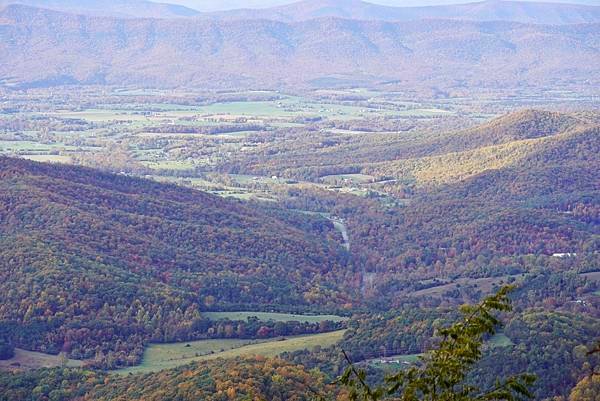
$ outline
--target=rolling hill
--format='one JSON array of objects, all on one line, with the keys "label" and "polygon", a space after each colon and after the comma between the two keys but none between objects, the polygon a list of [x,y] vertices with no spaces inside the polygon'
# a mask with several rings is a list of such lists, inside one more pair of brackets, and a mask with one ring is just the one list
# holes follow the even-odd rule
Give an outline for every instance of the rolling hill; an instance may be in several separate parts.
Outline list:
[{"label": "rolling hill", "polygon": [[0,78],[5,85],[26,87],[65,84],[132,84],[144,86],[165,87],[182,85],[212,87],[246,87],[317,86],[333,80],[347,84],[389,82],[405,88],[442,87],[476,87],[510,88],[528,86],[596,85],[598,77],[598,24],[569,25],[565,26],[529,25],[507,22],[423,21],[403,22],[362,21],[326,18],[294,23],[260,20],[224,21],[207,21],[196,19],[162,20],[85,17],[23,6],[9,6],[0,12]]},{"label": "rolling hill", "polygon": [[553,3],[540,3],[492,0],[462,4],[420,7],[396,7],[384,6],[358,0],[305,0],[287,5],[265,9],[242,9],[206,14],[201,17],[224,19],[255,19],[260,18],[290,22],[304,21],[316,18],[330,17],[363,20],[400,21],[406,21],[426,19],[453,19],[477,21],[507,21],[540,24],[561,24],[594,23],[600,22],[600,7],[581,5]]},{"label": "rolling hill", "polygon": [[[406,146],[394,161],[370,165],[365,171],[376,176],[391,176],[415,182],[417,186],[457,182],[489,170],[500,169],[539,159],[528,159],[533,155],[551,147],[562,149],[565,157],[584,158],[585,162],[592,161],[593,148],[583,147],[579,154],[571,153],[572,145],[568,145],[569,141],[581,139],[592,144],[597,126],[594,122],[572,115],[534,110],[527,110],[509,114],[468,130],[445,134]],[[560,156],[557,150],[553,158]]]},{"label": "rolling hill", "polygon": [[13,4],[17,4],[48,9],[51,10],[87,15],[119,17],[124,18],[171,18],[190,17],[200,14],[198,11],[178,5],[161,3],[141,0],[113,0],[109,1],[87,0],[0,0],[0,8]]},{"label": "rolling hill", "polygon": [[[419,186],[428,185],[435,181],[439,184],[459,181],[489,169],[509,165],[539,149],[545,144],[563,139],[579,131],[598,126],[597,114],[590,113],[572,114],[551,112],[539,110],[523,110],[508,114],[468,129],[445,132],[436,128],[427,132],[387,132],[383,135],[369,132],[340,132],[323,128],[323,135],[307,138],[303,131],[292,131],[286,134],[285,141],[265,143],[255,149],[236,155],[219,166],[221,171],[242,171],[248,174],[277,175],[303,180],[319,181],[321,177],[333,174],[363,173],[372,176],[374,181],[400,180],[399,186],[409,183]],[[391,182],[387,184],[388,189],[399,183]]]},{"label": "rolling hill", "polygon": [[[350,333],[337,345],[364,359],[395,349],[415,356],[431,346],[431,332],[452,314],[438,298],[410,295],[413,289],[462,278],[442,295],[446,302],[460,302],[462,295],[475,298],[518,275],[525,278],[516,295],[516,313],[507,316],[503,342],[487,350],[474,375],[475,383],[491,383],[495,378],[527,369],[541,378],[533,389],[538,399],[567,394],[585,368],[573,349],[585,350],[599,330],[593,286],[576,273],[598,267],[600,138],[597,113],[562,113],[525,109],[459,132],[423,135],[396,151],[396,160],[368,165],[364,168],[386,168],[385,174],[400,178],[382,189],[392,191],[394,186],[411,185],[415,189],[403,205],[383,207],[376,199],[327,195],[302,199],[301,190],[289,191],[302,202],[341,201],[331,212],[343,218],[352,238],[351,256],[369,278],[360,306],[369,312],[349,322]],[[64,352],[110,366],[136,363],[146,341],[189,340],[202,323],[202,311],[213,303],[244,302],[245,307],[280,307],[289,301],[304,307],[327,299],[344,302],[340,284],[360,281],[332,238],[331,226],[319,219],[295,226],[293,218],[275,207],[269,212],[187,189],[84,168],[43,164],[7,158],[0,160],[0,335],[12,328],[16,344],[48,352]],[[258,357],[201,362],[146,375],[116,377],[88,370],[53,369],[19,373],[0,373],[0,394],[13,401],[41,394],[71,400],[245,399],[249,396],[309,399],[313,391],[335,391],[314,367],[335,373],[346,366],[339,356],[339,348],[316,348],[282,355],[292,363]],[[443,181],[434,175],[414,178],[432,165],[439,174],[466,172]],[[406,162],[419,161],[408,178]],[[491,279],[485,287],[472,278]]]},{"label": "rolling hill", "polygon": [[294,219],[267,215],[238,203],[192,190],[124,176],[106,174],[90,169],[40,164],[16,159],[0,158],[0,320],[12,327],[15,344],[26,349],[55,353],[64,350],[77,359],[96,358],[99,364],[117,365],[133,363],[140,357],[145,340],[171,341],[192,338],[201,309],[234,305],[302,309],[326,304],[335,305],[347,298],[339,292],[338,278],[351,273],[345,253],[339,243],[332,241],[336,231],[327,220],[307,218],[310,224],[294,224]]},{"label": "rolling hill", "polygon": [[[578,257],[561,263],[565,265],[592,266],[598,261],[597,246],[600,166],[597,155],[600,150],[600,127],[582,116],[528,111],[506,116],[461,134],[465,141],[438,141],[439,146],[432,146],[428,139],[422,148],[416,146],[406,151],[398,160],[372,165],[361,172],[395,178],[378,189],[394,193],[414,193],[395,215],[372,213],[369,219],[366,211],[353,211],[360,219],[349,216],[348,226],[352,234],[364,239],[352,249],[363,255],[369,254],[371,269],[383,272],[440,268],[446,274],[470,274],[476,277],[497,272],[527,271],[530,267],[527,256],[538,255],[536,266],[552,265],[554,254],[570,253]],[[381,275],[381,286],[389,286],[390,279]],[[365,234],[384,224],[376,236]]]},{"label": "rolling hill", "polygon": [[[379,288],[371,294],[375,301],[387,306],[383,298],[389,297],[391,302],[417,280],[469,275],[477,277],[528,271],[532,266],[527,258],[536,257],[536,267],[559,263],[553,254],[574,253],[579,257],[560,261],[564,265],[594,266],[598,259],[597,248],[600,165],[597,156],[600,151],[600,130],[596,113],[560,113],[537,110],[524,110],[506,115],[469,129],[456,132],[349,134],[323,130],[323,135],[308,139],[303,133],[291,134],[280,143],[266,143],[222,166],[222,170],[253,174],[275,175],[323,183],[323,175],[356,173],[370,177],[364,184],[337,183],[347,189],[354,186],[367,193],[366,198],[344,197],[337,198],[324,192],[318,194],[336,204],[333,208],[322,202],[327,211],[344,219],[352,242],[351,253],[372,274],[369,279]],[[386,194],[401,200],[397,208],[386,208]],[[290,205],[303,203],[292,198]],[[318,195],[309,194],[306,199],[311,200]]]}]

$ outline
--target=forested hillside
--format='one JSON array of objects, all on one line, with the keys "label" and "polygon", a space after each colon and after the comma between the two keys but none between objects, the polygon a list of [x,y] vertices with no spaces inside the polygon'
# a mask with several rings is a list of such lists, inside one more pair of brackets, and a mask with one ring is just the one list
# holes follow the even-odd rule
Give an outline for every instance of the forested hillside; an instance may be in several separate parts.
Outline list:
[{"label": "forested hillside", "polygon": [[[588,374],[592,366],[599,366],[600,359],[586,353],[593,349],[600,327],[600,320],[597,312],[600,299],[591,293],[597,284],[573,273],[543,268],[514,281],[518,289],[512,295],[515,311],[505,317],[505,325],[499,334],[488,338],[483,357],[468,380],[478,386],[489,388],[498,377],[505,377],[525,370],[539,377],[532,388],[537,400],[559,395],[566,398],[580,380]],[[418,296],[410,295],[404,297],[401,306],[378,313],[367,313],[354,316],[349,324],[349,328],[337,347],[292,352],[285,354],[284,358],[309,368],[318,367],[331,376],[340,375],[347,365],[339,349],[345,350],[352,359],[368,369],[371,381],[381,379],[384,373],[397,368],[392,361],[415,362],[421,354],[435,347],[438,341],[434,335],[439,329],[447,326],[457,319],[457,311],[445,305],[454,302],[460,303],[480,298],[484,291],[474,281],[453,290],[448,290],[441,296],[423,294]],[[374,362],[387,359],[388,365]]]},{"label": "forested hillside", "polygon": [[253,172],[257,174],[276,174],[303,180],[319,181],[320,177],[335,174],[362,173],[373,176],[372,181],[389,184],[383,189],[389,190],[393,187],[423,186],[432,183],[438,184],[459,181],[484,171],[512,166],[546,147],[561,149],[571,141],[584,137],[583,141],[594,141],[594,133],[588,130],[599,127],[598,113],[559,113],[533,109],[513,112],[467,129],[428,127],[413,130],[401,127],[390,127],[378,121],[371,121],[369,126],[360,120],[317,125],[320,134],[304,135],[302,130],[293,130],[263,135],[262,139],[254,149],[234,156],[218,168],[224,171]]},{"label": "forested hillside", "polygon": [[[525,112],[508,116],[460,133],[440,134],[407,138],[405,143],[390,144],[383,153],[361,148],[361,158],[396,157],[392,161],[375,163],[362,169],[349,155],[346,166],[356,166],[355,173],[371,173],[374,181],[365,185],[367,196],[363,198],[311,191],[287,191],[287,207],[329,211],[345,219],[352,242],[351,252],[369,274],[366,283],[383,286],[372,295],[381,302],[381,297],[394,298],[410,289],[417,290],[420,284],[408,276],[420,279],[446,279],[464,275],[475,277],[521,273],[535,267],[561,264],[585,270],[598,269],[599,171],[600,132],[594,118],[538,112]],[[387,193],[400,200],[398,207],[384,207]],[[269,169],[284,157],[279,155],[265,162]],[[316,166],[322,159],[318,151],[312,157]],[[340,156],[346,146],[341,144],[337,150]],[[555,255],[570,254],[566,259]]]},{"label": "forested hillside", "polygon": [[[307,400],[322,396],[328,399],[347,400],[347,391],[343,387],[327,384],[347,367],[347,362],[340,351],[345,350],[356,363],[357,368],[367,368],[369,382],[376,383],[386,374],[419,362],[419,355],[439,346],[440,337],[435,334],[459,319],[456,310],[445,307],[418,307],[408,306],[399,310],[390,310],[383,314],[363,314],[354,318],[347,333],[338,345],[329,348],[319,347],[285,354],[280,358],[249,357],[196,363],[152,374],[120,376],[91,371],[59,368],[17,373],[0,373],[0,400],[28,400],[31,396],[63,401],[104,400],[152,400],[173,399],[244,400],[254,396],[260,399],[284,400],[288,399]],[[594,338],[600,327],[600,322],[586,306],[569,301],[581,288],[582,282],[568,275],[553,273],[529,276],[513,296],[516,308],[515,312],[503,314],[506,325],[500,333],[484,339],[483,358],[468,377],[468,382],[481,388],[490,388],[498,377],[506,377],[521,372],[534,373],[538,379],[531,388],[537,400],[552,397],[583,396],[593,390],[588,371],[600,361],[588,352],[595,347]],[[543,286],[544,282],[554,283],[550,289]],[[378,362],[387,356],[388,363]]]},{"label": "forested hillside", "polygon": [[[0,158],[0,355],[6,369],[23,370],[23,350],[42,351],[66,362],[103,370],[135,365],[155,371],[162,365],[149,366],[143,351],[177,341],[184,363],[215,353],[236,354],[235,347],[298,336],[340,330],[328,345],[278,349],[284,362],[267,359],[203,363],[144,376],[117,378],[94,371],[49,371],[0,375],[8,395],[17,399],[59,388],[61,401],[89,397],[109,401],[124,392],[128,399],[159,399],[163,397],[224,397],[242,399],[251,393],[284,399],[289,396],[307,397],[307,381],[332,380],[347,366],[341,348],[369,372],[374,383],[382,377],[380,358],[400,358],[398,364],[413,363],[436,344],[435,331],[455,320],[454,308],[464,302],[475,302],[505,283],[515,283],[515,311],[506,317],[505,331],[491,338],[471,380],[484,387],[494,378],[529,370],[540,378],[532,391],[541,398],[586,392],[595,385],[585,380],[586,357],[598,331],[599,171],[600,134],[598,113],[564,113],[524,110],[463,129],[444,131],[427,122],[422,130],[398,131],[396,121],[381,122],[382,132],[373,134],[344,131],[361,123],[316,121],[308,132],[300,128],[251,133],[254,143],[217,167],[235,174],[221,176],[230,191],[242,182],[271,196],[270,201],[228,199],[180,186],[74,166],[38,163],[14,158]],[[332,321],[262,320],[247,313],[274,312],[334,312],[351,318]],[[200,352],[192,350],[191,340],[224,342]],[[255,373],[239,377],[236,362]],[[220,311],[222,318],[213,321],[205,311]],[[282,379],[266,380],[275,370]],[[253,174],[282,176],[266,180]],[[192,145],[180,152],[196,152]],[[184,176],[187,185],[197,178]]]},{"label": "forested hillside", "polygon": [[0,0],[0,401],[600,401],[600,8],[587,0],[514,0],[485,0],[462,4],[457,0],[277,0]]},{"label": "forested hillside", "polygon": [[501,117],[481,126],[468,130],[444,135],[411,145],[407,146],[399,160],[369,166],[364,171],[379,176],[394,177],[403,182],[414,182],[416,186],[457,182],[486,171],[507,168],[543,168],[553,164],[574,163],[584,164],[587,168],[592,161],[598,148],[598,123],[587,116],[572,115],[529,110]]},{"label": "forested hillside", "polygon": [[145,341],[174,341],[197,337],[202,310],[243,304],[245,308],[275,305],[280,309],[293,308],[298,310],[343,304],[349,295],[343,291],[343,277],[352,275],[352,268],[331,223],[325,220],[307,217],[308,224],[294,225],[294,219],[261,212],[234,201],[183,188],[120,175],[112,175],[89,169],[43,164],[2,157],[0,161],[0,301],[0,319],[11,328],[17,346],[54,353],[64,350],[77,358],[96,358],[98,363],[130,364],[139,360]]},{"label": "forested hillside", "polygon": [[181,368],[144,376],[125,377],[121,378],[91,371],[71,371],[67,369],[42,370],[24,374],[0,374],[0,401],[27,401],[33,399],[49,399],[61,401],[115,401],[119,400],[142,401],[157,401],[170,400],[193,401],[201,400],[214,401],[230,400],[237,401],[252,399],[283,401],[287,400],[308,401],[314,399],[315,394],[331,397],[340,390],[326,384],[324,376],[317,371],[308,371],[302,367],[276,359],[255,358],[223,360],[186,366]]}]

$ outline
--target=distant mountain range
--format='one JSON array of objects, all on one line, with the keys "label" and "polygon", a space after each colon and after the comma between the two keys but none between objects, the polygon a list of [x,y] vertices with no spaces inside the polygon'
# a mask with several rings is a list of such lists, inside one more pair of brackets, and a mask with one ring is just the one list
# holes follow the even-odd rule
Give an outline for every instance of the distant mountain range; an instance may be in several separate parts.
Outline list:
[{"label": "distant mountain range", "polygon": [[[244,8],[262,9],[294,3],[296,0],[169,0],[170,3],[183,5],[203,12],[230,10]],[[368,1],[375,4],[396,7],[411,7],[434,6],[469,3],[469,0],[372,0]],[[596,0],[519,0],[521,1],[543,3],[565,3],[597,6],[600,5],[600,1]]]},{"label": "distant mountain range", "polygon": [[0,80],[5,84],[36,86],[63,84],[130,84],[165,87],[183,85],[211,87],[326,85],[337,83],[391,82],[400,86],[494,87],[573,84],[598,85],[600,49],[598,38],[600,24],[561,25],[531,25],[508,22],[482,22],[447,20],[410,21],[402,22],[362,21],[328,18],[292,23],[265,20],[209,21],[193,18],[162,20],[80,16],[13,4],[0,11]]},{"label": "distant mountain range", "polygon": [[358,0],[305,0],[291,4],[267,9],[244,9],[205,14],[201,17],[215,19],[252,19],[261,18],[288,22],[303,21],[316,18],[331,17],[363,20],[406,21],[425,19],[457,19],[475,21],[506,21],[543,24],[563,24],[600,22],[600,7],[570,4],[505,1],[494,0],[479,2],[441,6],[415,7],[393,7],[378,5]]},{"label": "distant mountain range", "polygon": [[112,0],[108,1],[94,0],[0,0],[0,9],[11,4],[18,4],[80,14],[100,16],[108,16],[126,18],[167,18],[188,17],[200,14],[197,10],[192,9],[179,5],[161,3],[142,0]]},{"label": "distant mountain range", "polygon": [[258,9],[249,7],[216,12],[202,12],[179,5],[165,4],[143,0],[117,0],[108,2],[96,0],[0,0],[0,8],[12,4],[17,4],[87,15],[126,18],[160,18],[199,17],[205,19],[229,20],[266,19],[287,22],[298,22],[317,18],[330,17],[362,20],[407,21],[425,19],[457,19],[475,21],[505,21],[544,24],[600,23],[600,6],[522,1],[512,1],[490,0],[469,3],[420,7],[397,7],[380,5],[358,0],[304,0],[280,6]]}]

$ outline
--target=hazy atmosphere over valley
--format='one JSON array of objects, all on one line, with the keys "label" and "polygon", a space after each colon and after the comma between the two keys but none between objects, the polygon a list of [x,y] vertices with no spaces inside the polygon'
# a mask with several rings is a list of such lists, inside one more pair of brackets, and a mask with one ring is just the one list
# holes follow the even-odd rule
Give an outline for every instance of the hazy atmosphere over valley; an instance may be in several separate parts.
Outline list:
[{"label": "hazy atmosphere over valley", "polygon": [[299,0],[0,0],[0,401],[600,401],[600,2],[596,0]]}]

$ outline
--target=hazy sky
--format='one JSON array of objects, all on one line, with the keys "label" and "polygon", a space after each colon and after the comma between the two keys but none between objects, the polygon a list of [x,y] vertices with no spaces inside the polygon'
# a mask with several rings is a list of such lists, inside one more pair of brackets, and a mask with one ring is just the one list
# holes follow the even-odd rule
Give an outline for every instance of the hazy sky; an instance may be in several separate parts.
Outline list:
[{"label": "hazy sky", "polygon": [[[292,3],[298,0],[162,0],[162,2],[180,4],[203,11],[210,11],[231,9],[240,8],[261,8]],[[365,0],[373,3],[396,6],[413,6],[428,5],[449,4],[473,2],[478,0],[386,0]],[[555,2],[572,3],[594,5],[600,5],[600,0],[543,0],[546,2]],[[153,1],[161,2],[161,0],[155,0]],[[536,0],[526,0],[529,1],[538,1]]]}]

